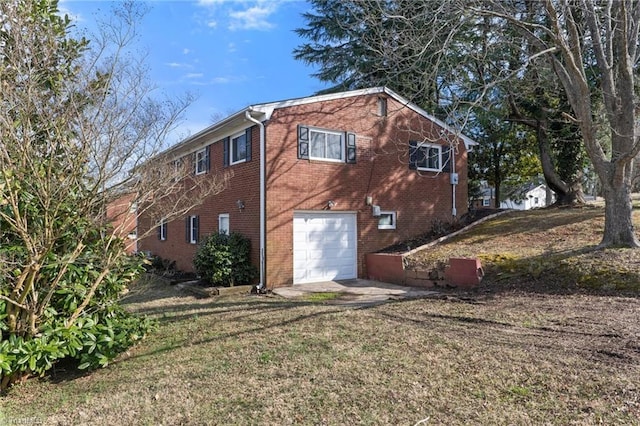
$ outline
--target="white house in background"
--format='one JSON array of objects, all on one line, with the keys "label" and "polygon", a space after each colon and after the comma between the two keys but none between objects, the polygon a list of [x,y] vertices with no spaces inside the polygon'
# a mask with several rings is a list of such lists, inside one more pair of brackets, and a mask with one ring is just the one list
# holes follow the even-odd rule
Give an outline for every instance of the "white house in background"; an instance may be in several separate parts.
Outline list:
[{"label": "white house in background", "polygon": [[536,186],[532,184],[513,192],[511,196],[500,203],[500,208],[507,209],[526,210],[545,207],[551,204],[555,201],[555,195],[552,191],[549,202],[547,202],[547,194],[548,190],[545,184],[541,184]]}]

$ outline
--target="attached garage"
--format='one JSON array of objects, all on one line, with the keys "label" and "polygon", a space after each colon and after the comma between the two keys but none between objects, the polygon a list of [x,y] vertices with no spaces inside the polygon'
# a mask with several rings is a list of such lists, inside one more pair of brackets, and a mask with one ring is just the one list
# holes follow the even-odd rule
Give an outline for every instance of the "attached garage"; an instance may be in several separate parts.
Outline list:
[{"label": "attached garage", "polygon": [[293,241],[294,251],[293,256],[294,284],[298,284],[325,281],[357,278],[357,224],[356,213],[334,212],[294,212]]}]

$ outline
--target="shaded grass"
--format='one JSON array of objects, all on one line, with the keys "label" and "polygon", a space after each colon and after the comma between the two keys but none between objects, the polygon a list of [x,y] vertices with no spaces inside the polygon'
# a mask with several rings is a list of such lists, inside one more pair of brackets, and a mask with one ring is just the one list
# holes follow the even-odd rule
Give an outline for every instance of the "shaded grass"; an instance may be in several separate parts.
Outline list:
[{"label": "shaded grass", "polygon": [[151,312],[160,322],[159,330],[107,368],[86,376],[66,380],[62,377],[31,381],[15,388],[3,401],[2,411],[14,419],[39,416],[45,424],[191,424],[413,424],[428,417],[430,424],[637,424],[640,420],[640,341],[640,302],[633,298],[574,295],[566,296],[504,295],[462,300],[454,296],[389,303],[363,309],[254,296],[238,296],[216,299],[197,299],[178,293],[168,298],[166,284],[158,283],[158,292],[166,297],[156,300],[151,287],[148,300],[129,305],[131,310]]}]

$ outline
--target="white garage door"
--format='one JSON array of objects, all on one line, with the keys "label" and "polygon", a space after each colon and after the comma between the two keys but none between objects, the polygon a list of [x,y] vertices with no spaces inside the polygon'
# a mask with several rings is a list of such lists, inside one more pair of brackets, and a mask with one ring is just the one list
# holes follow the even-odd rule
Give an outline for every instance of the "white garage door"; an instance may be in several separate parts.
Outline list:
[{"label": "white garage door", "polygon": [[294,264],[294,284],[357,278],[356,234],[356,213],[299,212],[294,214],[293,234],[294,248],[293,258]]}]

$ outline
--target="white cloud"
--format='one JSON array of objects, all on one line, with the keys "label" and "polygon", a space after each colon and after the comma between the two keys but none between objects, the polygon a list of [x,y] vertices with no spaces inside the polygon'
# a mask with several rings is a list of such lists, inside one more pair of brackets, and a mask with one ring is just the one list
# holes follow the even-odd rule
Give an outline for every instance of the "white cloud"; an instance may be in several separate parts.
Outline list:
[{"label": "white cloud", "polygon": [[275,24],[269,22],[269,18],[277,9],[278,4],[274,2],[264,3],[265,2],[260,2],[245,10],[239,11],[234,11],[230,12],[231,23],[229,25],[229,30],[268,30],[274,28]]},{"label": "white cloud", "polygon": [[210,21],[207,23],[207,27],[212,28],[217,28],[217,21]]},{"label": "white cloud", "polygon": [[228,44],[228,52],[232,53],[237,51],[236,44],[232,42]]},{"label": "white cloud", "polygon": [[176,62],[168,62],[170,63],[165,63],[165,65],[171,68],[191,68],[193,67],[189,64]]},{"label": "white cloud", "polygon": [[185,78],[190,79],[194,79],[201,78],[205,75],[202,73],[190,73],[185,75]]},{"label": "white cloud", "polygon": [[182,52],[185,55],[187,55],[191,53],[191,50],[187,48],[184,48]]}]

